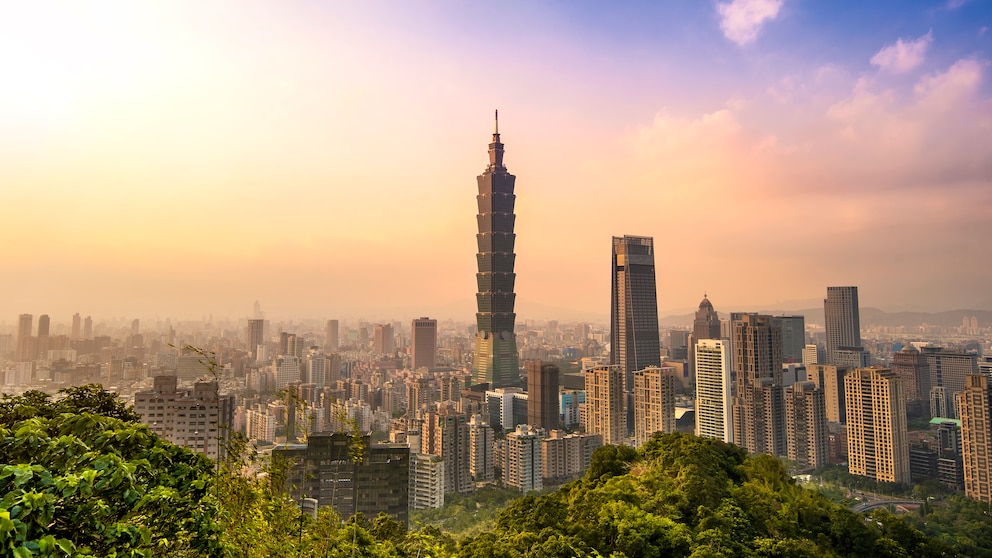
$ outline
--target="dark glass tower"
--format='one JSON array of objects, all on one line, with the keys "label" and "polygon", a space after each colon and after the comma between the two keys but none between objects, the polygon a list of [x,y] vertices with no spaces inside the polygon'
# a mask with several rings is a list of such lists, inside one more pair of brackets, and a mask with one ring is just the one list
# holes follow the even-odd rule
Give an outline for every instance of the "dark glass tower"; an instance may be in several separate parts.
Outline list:
[{"label": "dark glass tower", "polygon": [[611,318],[611,363],[622,366],[627,376],[627,391],[631,392],[633,388],[633,372],[652,366],[660,366],[660,340],[657,305],[656,280],[652,237],[627,236],[613,238],[613,250]]},{"label": "dark glass tower", "polygon": [[514,331],[515,320],[514,305],[515,259],[514,246],[515,198],[514,191],[515,175],[509,174],[503,163],[504,149],[499,137],[498,112],[492,141],[489,145],[489,164],[482,175],[478,176],[478,219],[477,328],[473,373],[474,383],[489,383],[491,387],[503,387],[517,384],[519,380],[518,355]]}]

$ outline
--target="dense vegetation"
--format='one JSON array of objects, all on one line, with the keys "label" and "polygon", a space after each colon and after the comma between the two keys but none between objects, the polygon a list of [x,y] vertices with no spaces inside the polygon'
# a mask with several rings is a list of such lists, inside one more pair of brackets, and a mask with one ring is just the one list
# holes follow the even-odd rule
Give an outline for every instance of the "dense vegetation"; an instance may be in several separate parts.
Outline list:
[{"label": "dense vegetation", "polygon": [[992,556],[992,522],[980,507],[962,498],[944,506],[927,506],[911,520],[880,510],[865,518],[794,482],[779,461],[767,456],[748,457],[742,449],[721,442],[676,434],[656,437],[639,450],[609,445],[597,451],[588,475],[551,493],[520,497],[498,514],[492,528],[458,540],[431,525],[411,532],[386,517],[341,519],[326,508],[315,518],[302,513],[279,489],[282,479],[278,469],[261,462],[243,440],[232,445],[231,459],[218,464],[156,438],[115,396],[95,387],[67,390],[54,399],[37,391],[0,400],[0,554],[19,556],[313,556],[464,557],[675,556],[699,558],[741,556]]}]

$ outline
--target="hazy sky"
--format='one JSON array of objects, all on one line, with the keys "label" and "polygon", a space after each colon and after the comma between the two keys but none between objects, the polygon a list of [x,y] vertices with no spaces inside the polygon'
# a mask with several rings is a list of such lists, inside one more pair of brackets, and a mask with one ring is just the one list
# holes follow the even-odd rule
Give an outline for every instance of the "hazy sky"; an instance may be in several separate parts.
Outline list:
[{"label": "hazy sky", "polygon": [[23,311],[67,322],[71,313],[152,317],[244,316],[257,298],[270,317],[406,317],[418,315],[474,319],[476,178],[486,166],[494,109],[499,108],[507,166],[517,177],[517,311],[521,319],[586,317],[606,320],[609,310],[610,236],[631,234],[655,237],[661,314],[695,307],[706,290],[718,311],[774,306],[798,308],[819,304],[828,285],[859,284],[862,304],[892,310],[992,307],[992,30],[992,2],[742,0],[641,2],[519,1],[491,2],[175,2],[118,2],[0,2],[0,314],[9,324]]}]

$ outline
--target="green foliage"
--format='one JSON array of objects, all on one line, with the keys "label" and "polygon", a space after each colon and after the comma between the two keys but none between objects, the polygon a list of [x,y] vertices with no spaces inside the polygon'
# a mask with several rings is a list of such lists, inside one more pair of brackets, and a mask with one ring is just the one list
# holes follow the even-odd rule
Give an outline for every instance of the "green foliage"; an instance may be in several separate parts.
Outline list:
[{"label": "green foliage", "polygon": [[493,527],[498,514],[520,496],[520,491],[513,489],[506,489],[488,486],[466,495],[450,494],[446,496],[445,507],[438,509],[412,511],[410,515],[410,525],[433,525],[456,537],[478,534]]}]

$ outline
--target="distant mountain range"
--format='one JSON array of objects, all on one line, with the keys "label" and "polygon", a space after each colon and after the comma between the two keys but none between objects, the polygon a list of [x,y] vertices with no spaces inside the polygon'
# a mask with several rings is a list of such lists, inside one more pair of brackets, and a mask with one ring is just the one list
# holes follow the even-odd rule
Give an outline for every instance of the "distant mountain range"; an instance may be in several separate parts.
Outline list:
[{"label": "distant mountain range", "polygon": [[[891,313],[875,308],[862,307],[860,311],[861,327],[875,326],[904,327],[910,330],[925,323],[932,326],[945,327],[953,327],[960,326],[964,317],[976,316],[980,327],[987,327],[992,321],[992,311],[986,310],[953,310],[933,313],[904,311]],[[761,311],[757,313],[776,315],[804,315],[807,324],[824,324],[824,312],[822,307],[799,310],[777,311]],[[661,327],[691,327],[694,317],[694,313],[662,317],[660,323]],[[720,318],[725,318],[730,315],[720,311]]]}]

